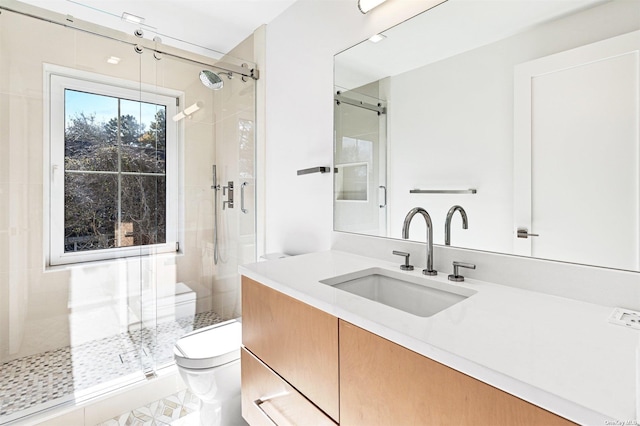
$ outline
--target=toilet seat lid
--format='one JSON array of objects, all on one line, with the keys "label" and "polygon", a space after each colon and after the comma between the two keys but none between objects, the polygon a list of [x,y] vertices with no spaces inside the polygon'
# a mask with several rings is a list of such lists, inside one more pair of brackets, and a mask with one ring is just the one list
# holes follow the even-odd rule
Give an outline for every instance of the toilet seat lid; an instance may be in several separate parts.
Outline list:
[{"label": "toilet seat lid", "polygon": [[174,356],[177,365],[185,368],[198,369],[202,369],[211,368],[222,365],[240,358],[240,351],[242,334],[240,321],[232,320],[227,322],[217,324],[194,331],[180,338],[174,347]]}]

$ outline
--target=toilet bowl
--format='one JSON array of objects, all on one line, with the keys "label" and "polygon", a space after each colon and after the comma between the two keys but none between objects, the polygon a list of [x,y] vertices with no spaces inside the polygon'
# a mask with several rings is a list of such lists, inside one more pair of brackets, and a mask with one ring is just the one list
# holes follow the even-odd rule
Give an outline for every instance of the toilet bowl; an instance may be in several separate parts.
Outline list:
[{"label": "toilet bowl", "polygon": [[240,399],[240,358],[241,336],[241,321],[231,320],[194,331],[180,338],[174,347],[174,358],[179,371],[182,378],[190,390],[201,400],[200,421],[201,425],[229,426],[246,425],[241,416]]}]

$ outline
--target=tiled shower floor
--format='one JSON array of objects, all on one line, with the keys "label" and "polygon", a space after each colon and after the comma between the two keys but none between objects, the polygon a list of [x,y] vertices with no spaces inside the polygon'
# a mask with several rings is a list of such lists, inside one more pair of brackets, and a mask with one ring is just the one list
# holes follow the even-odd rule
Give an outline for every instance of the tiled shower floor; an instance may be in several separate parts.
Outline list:
[{"label": "tiled shower floor", "polygon": [[[173,346],[177,339],[188,332],[223,321],[218,315],[210,311],[172,321],[158,324],[156,338],[146,330],[127,332],[106,338],[71,347],[66,347],[10,361],[1,365],[0,372],[0,424],[2,417],[44,404],[140,371],[142,364],[152,359],[157,366],[173,360]],[[141,357],[138,349],[142,346],[151,358]]]}]

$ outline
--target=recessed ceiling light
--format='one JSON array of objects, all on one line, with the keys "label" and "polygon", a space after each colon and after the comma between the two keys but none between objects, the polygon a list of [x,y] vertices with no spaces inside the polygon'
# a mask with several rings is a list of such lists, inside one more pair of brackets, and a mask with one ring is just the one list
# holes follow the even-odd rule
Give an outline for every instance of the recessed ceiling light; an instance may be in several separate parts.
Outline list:
[{"label": "recessed ceiling light", "polygon": [[375,34],[369,38],[369,41],[374,42],[372,43],[377,43],[385,39],[386,37],[385,35],[381,34]]},{"label": "recessed ceiling light", "polygon": [[108,63],[111,64],[118,64],[120,62],[121,58],[114,56],[110,56],[107,60]]},{"label": "recessed ceiling light", "polygon": [[123,12],[122,16],[122,20],[132,23],[137,24],[143,24],[145,20],[145,18],[125,12]]}]

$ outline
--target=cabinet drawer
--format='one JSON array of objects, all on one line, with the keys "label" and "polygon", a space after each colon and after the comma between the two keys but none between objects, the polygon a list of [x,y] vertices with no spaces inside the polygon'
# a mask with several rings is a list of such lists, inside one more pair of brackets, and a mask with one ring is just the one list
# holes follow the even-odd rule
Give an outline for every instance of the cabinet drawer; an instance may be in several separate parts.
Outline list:
[{"label": "cabinet drawer", "polygon": [[467,425],[570,426],[574,423],[475,379],[346,322],[340,320],[341,414],[341,425],[441,425]]},{"label": "cabinet drawer", "polygon": [[332,420],[252,354],[244,348],[241,350],[242,380],[242,414],[245,420],[252,426],[271,426],[300,425],[337,426]]},{"label": "cabinet drawer", "polygon": [[333,419],[339,422],[338,325],[337,318],[252,280],[242,276],[243,343],[245,347]]}]

